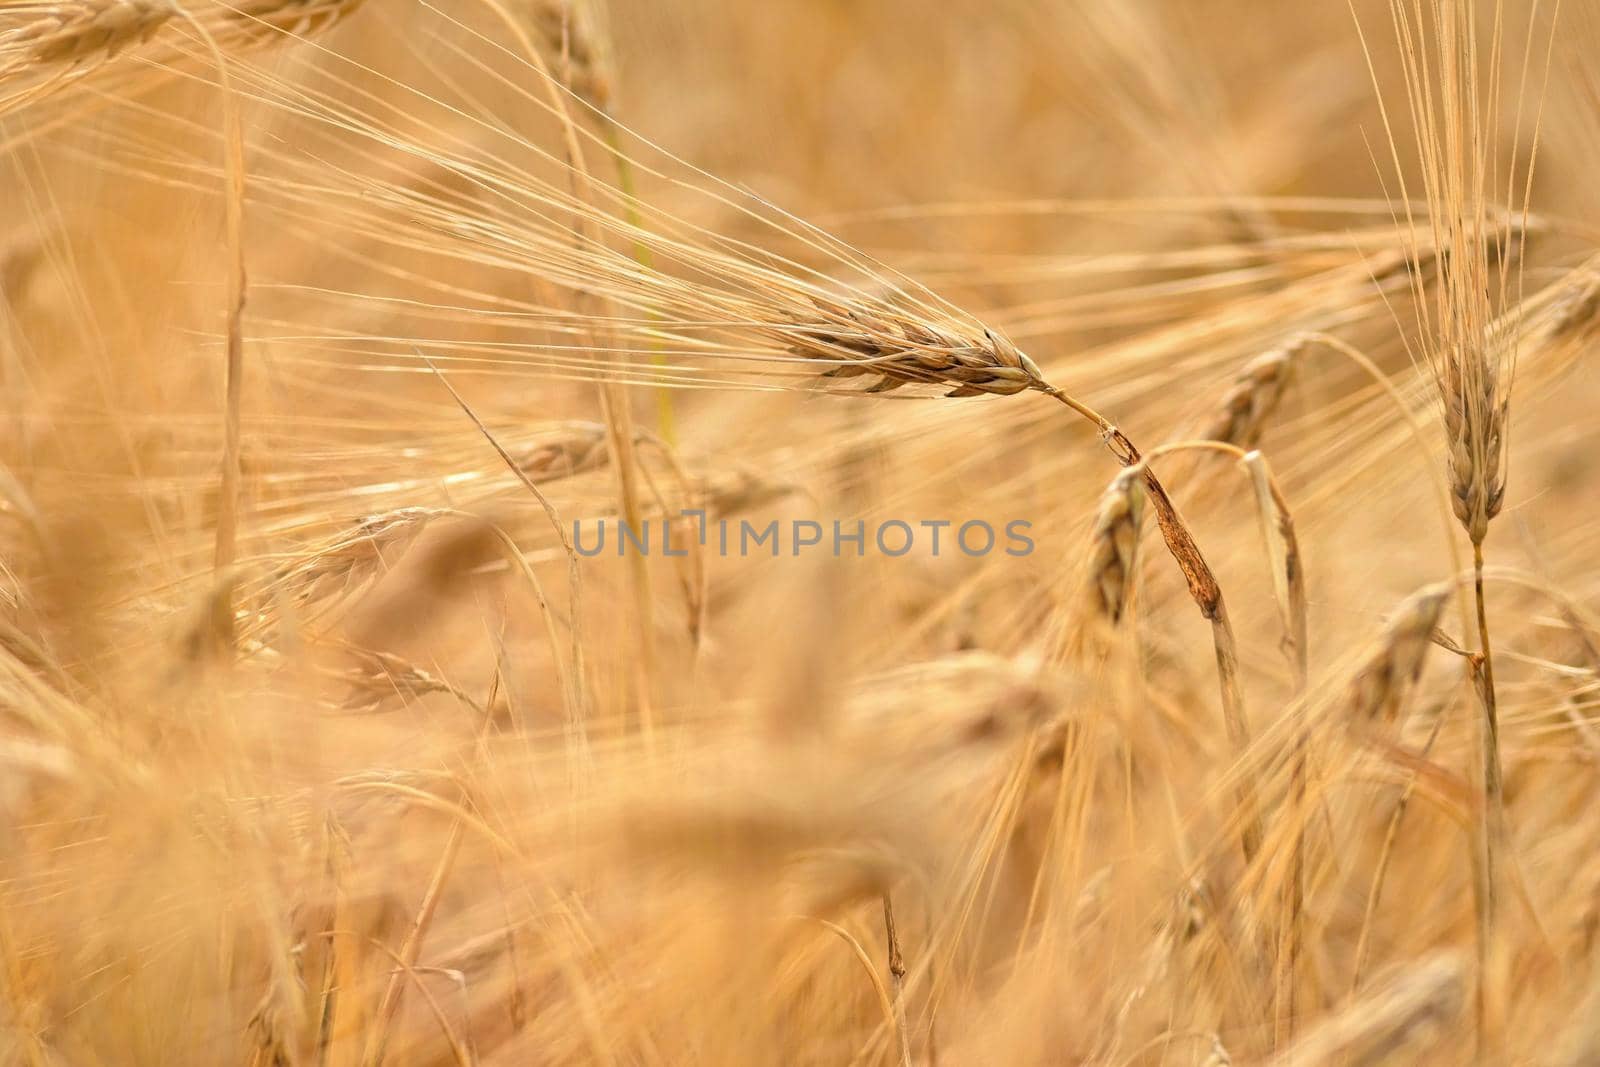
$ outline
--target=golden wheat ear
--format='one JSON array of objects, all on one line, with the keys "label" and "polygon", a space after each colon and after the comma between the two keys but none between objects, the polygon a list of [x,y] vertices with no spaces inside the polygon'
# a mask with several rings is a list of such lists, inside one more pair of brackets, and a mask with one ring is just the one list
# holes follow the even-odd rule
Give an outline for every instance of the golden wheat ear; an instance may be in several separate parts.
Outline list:
[{"label": "golden wheat ear", "polygon": [[[364,0],[244,0],[185,6],[173,0],[45,0],[0,5],[0,114],[32,104],[135,52],[149,52],[161,63],[183,63],[190,57],[176,42],[178,31],[185,25],[225,52],[262,47],[287,37],[301,38],[326,31],[361,6]],[[120,88],[131,91],[156,82],[166,75],[155,70],[124,70]]]}]

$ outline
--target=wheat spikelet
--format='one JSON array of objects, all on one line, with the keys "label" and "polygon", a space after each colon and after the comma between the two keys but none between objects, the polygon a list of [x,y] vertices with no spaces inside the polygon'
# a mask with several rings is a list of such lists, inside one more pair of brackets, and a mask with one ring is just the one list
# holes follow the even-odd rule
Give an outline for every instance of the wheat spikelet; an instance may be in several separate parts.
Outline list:
[{"label": "wheat spikelet", "polygon": [[1223,400],[1212,422],[1202,435],[1205,439],[1219,441],[1249,450],[1258,443],[1265,424],[1279,404],[1290,380],[1295,360],[1310,342],[1308,338],[1296,337],[1281,346],[1253,359],[1242,368]]},{"label": "wheat spikelet", "polygon": [[[208,46],[200,62],[215,62],[208,45],[215,43],[223,49],[256,47],[283,36],[304,36],[327,28],[360,6],[364,0],[252,0],[211,4],[198,11],[185,9],[172,0],[59,0],[0,5],[0,90],[0,113],[38,100],[152,40],[169,23],[182,22],[200,31]],[[159,54],[165,62],[197,59],[177,44]],[[154,81],[147,77],[140,83],[126,78],[122,84],[133,91]]]},{"label": "wheat spikelet", "polygon": [[1541,341],[1551,343],[1577,335],[1591,329],[1600,313],[1600,262],[1592,261],[1575,270],[1557,286],[1559,292],[1549,306],[1539,325]]},{"label": "wheat spikelet", "polygon": [[1443,417],[1448,447],[1447,457],[1452,489],[1452,506],[1456,516],[1475,544],[1486,538],[1489,523],[1502,509],[1505,487],[1504,446],[1509,397],[1501,388],[1497,356],[1479,351],[1451,357],[1442,368]]},{"label": "wheat spikelet", "polygon": [[368,649],[349,648],[350,667],[338,674],[348,685],[348,694],[343,705],[348,710],[370,712],[379,710],[388,699],[396,696],[413,699],[435,693],[449,694],[481,716],[485,710],[481,704],[452,684],[396,654]]},{"label": "wheat spikelet", "polygon": [[847,304],[817,297],[812,299],[824,316],[823,321],[770,327],[795,355],[836,364],[822,375],[831,379],[866,377],[878,379],[865,393],[883,393],[911,384],[945,387],[945,396],[1012,395],[1028,389],[1048,389],[1035,363],[997,332],[979,326],[978,331],[953,323],[935,323],[898,314],[890,307],[874,308],[860,301]]},{"label": "wheat spikelet", "polygon": [[1540,355],[1556,349],[1580,353],[1585,342],[1592,338],[1596,324],[1600,319],[1600,257],[1591,257],[1539,292],[1525,299],[1500,317],[1493,330],[1505,345],[1526,347],[1532,355]]},{"label": "wheat spikelet", "polygon": [[538,482],[575,476],[602,468],[609,460],[606,444],[606,427],[599,423],[574,423],[563,427],[562,432],[552,440],[540,440],[523,447],[510,449],[511,457],[524,474]]},{"label": "wheat spikelet", "polygon": [[426,507],[404,507],[364,518],[354,526],[306,552],[276,573],[273,585],[301,603],[342,595],[376,577],[386,552],[398,550],[419,535],[426,524],[449,513],[442,509]]},{"label": "wheat spikelet", "polygon": [[5,20],[29,20],[0,32],[0,78],[8,78],[30,64],[76,67],[113,58],[126,48],[146,41],[179,11],[170,0],[79,0],[75,2],[44,2],[7,5],[0,15]]},{"label": "wheat spikelet", "polygon": [[362,6],[365,0],[237,0],[220,12],[220,23],[240,42],[253,42],[275,34],[303,37],[325,30]]},{"label": "wheat spikelet", "polygon": [[1392,717],[1407,686],[1419,675],[1439,617],[1452,593],[1451,585],[1441,583],[1424,588],[1403,601],[1386,624],[1373,654],[1352,683],[1350,698],[1351,707],[1357,721],[1369,721],[1381,717]]},{"label": "wheat spikelet", "polygon": [[1091,534],[1089,578],[1087,592],[1094,614],[1115,624],[1122,620],[1128,609],[1137,575],[1138,542],[1144,507],[1144,490],[1141,472],[1128,467],[1118,474],[1101,498]]},{"label": "wheat spikelet", "polygon": [[559,59],[558,73],[566,87],[586,103],[602,112],[609,112],[612,99],[612,76],[602,34],[597,25],[599,14],[591,4],[564,0],[530,0],[527,4],[529,20],[540,35],[549,51]]}]

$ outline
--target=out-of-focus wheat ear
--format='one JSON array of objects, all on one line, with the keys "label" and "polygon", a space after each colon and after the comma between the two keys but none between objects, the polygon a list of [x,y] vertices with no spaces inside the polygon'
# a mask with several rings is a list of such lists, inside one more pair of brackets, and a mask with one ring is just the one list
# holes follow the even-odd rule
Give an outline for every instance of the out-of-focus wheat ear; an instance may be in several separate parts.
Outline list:
[{"label": "out-of-focus wheat ear", "polygon": [[448,694],[474,713],[474,726],[490,713],[487,707],[457,686],[431,673],[401,656],[392,653],[349,646],[345,650],[349,660],[348,667],[338,673],[339,678],[348,684],[348,692],[344,705],[347,709],[371,712],[379,711],[389,698],[397,697],[414,699],[433,693]]},{"label": "out-of-focus wheat ear", "polygon": [[1534,340],[1540,344],[1555,344],[1590,332],[1600,318],[1600,255],[1580,265],[1553,288],[1559,290],[1540,317]]},{"label": "out-of-focus wheat ear", "polygon": [[295,603],[304,604],[347,593],[376,577],[383,565],[385,552],[399,549],[416,537],[430,521],[450,513],[443,509],[427,507],[404,507],[362,518],[352,527],[307,550],[277,569],[269,581],[268,592],[277,597],[290,597]]},{"label": "out-of-focus wheat ear", "polygon": [[232,0],[219,15],[225,32],[221,34],[230,43],[264,43],[276,36],[306,37],[326,30],[362,6],[365,0]]},{"label": "out-of-focus wheat ear", "polygon": [[185,7],[171,0],[63,0],[57,3],[0,4],[0,113],[29,104],[152,39],[169,23],[180,19],[196,29],[208,49],[250,48],[286,36],[304,36],[324,30],[360,6],[363,0],[250,0]]},{"label": "out-of-focus wheat ear", "polygon": [[[294,1062],[294,1051],[300,1044],[297,1034],[303,1027],[303,1020],[296,1020],[289,1005],[298,1006],[298,999],[290,979],[290,992],[280,990],[280,982],[272,980],[245,1026],[252,1045],[249,1067],[271,1067]],[[283,968],[273,967],[273,979]]]},{"label": "out-of-focus wheat ear", "polygon": [[1091,534],[1089,575],[1086,590],[1093,615],[1113,625],[1121,623],[1131,608],[1138,571],[1138,546],[1145,503],[1142,473],[1134,468],[1126,468],[1118,474],[1101,498]]},{"label": "out-of-focus wheat ear", "polygon": [[7,29],[0,23],[0,73],[21,73],[26,65],[77,68],[115,58],[122,50],[148,40],[179,11],[173,0],[83,0],[79,2],[19,5],[19,11],[29,21]]},{"label": "out-of-focus wheat ear", "polygon": [[555,433],[524,446],[508,450],[521,474],[542,483],[576,476],[604,468],[609,459],[606,442],[606,428],[600,423],[575,421],[557,425]]},{"label": "out-of-focus wheat ear", "polygon": [[1370,722],[1381,718],[1391,720],[1397,717],[1407,688],[1420,674],[1440,616],[1453,591],[1451,583],[1438,583],[1419,590],[1400,604],[1385,626],[1373,651],[1350,686],[1349,705],[1354,722]]},{"label": "out-of-focus wheat ear", "polygon": [[1290,381],[1298,357],[1310,343],[1309,336],[1299,335],[1280,346],[1253,359],[1242,368],[1202,436],[1207,439],[1219,441],[1247,449],[1252,448],[1258,443],[1267,421],[1276,410]]},{"label": "out-of-focus wheat ear", "polygon": [[599,112],[609,114],[612,104],[613,78],[607,37],[600,24],[600,13],[593,3],[580,0],[522,0],[532,25],[539,33],[550,54],[557,58],[556,74],[573,93]]},{"label": "out-of-focus wheat ear", "polygon": [[1270,1060],[1270,1067],[1381,1067],[1388,1064],[1421,1062],[1417,1058],[1440,1041],[1459,1017],[1465,1003],[1466,985],[1463,962],[1454,955],[1442,954],[1410,966],[1319,1025],[1289,1049]]}]

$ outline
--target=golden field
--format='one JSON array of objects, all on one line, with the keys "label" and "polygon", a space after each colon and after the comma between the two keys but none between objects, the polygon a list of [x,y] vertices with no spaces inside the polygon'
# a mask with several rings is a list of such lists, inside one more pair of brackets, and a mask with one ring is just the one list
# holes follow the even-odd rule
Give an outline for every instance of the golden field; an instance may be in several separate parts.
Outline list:
[{"label": "golden field", "polygon": [[940,0],[3,0],[0,13],[0,933],[0,1062],[28,1065],[1169,1065],[1600,1064],[1600,439],[1600,216],[1600,15],[1578,0]]}]

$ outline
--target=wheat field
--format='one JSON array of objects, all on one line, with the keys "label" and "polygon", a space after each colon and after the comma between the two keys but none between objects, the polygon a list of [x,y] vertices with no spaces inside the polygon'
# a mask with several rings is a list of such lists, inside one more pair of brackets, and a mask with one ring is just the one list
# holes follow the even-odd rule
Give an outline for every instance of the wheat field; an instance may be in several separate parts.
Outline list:
[{"label": "wheat field", "polygon": [[0,1063],[335,1067],[513,1065],[1600,1065],[1600,375],[1600,11],[1575,0],[0,0]]}]

